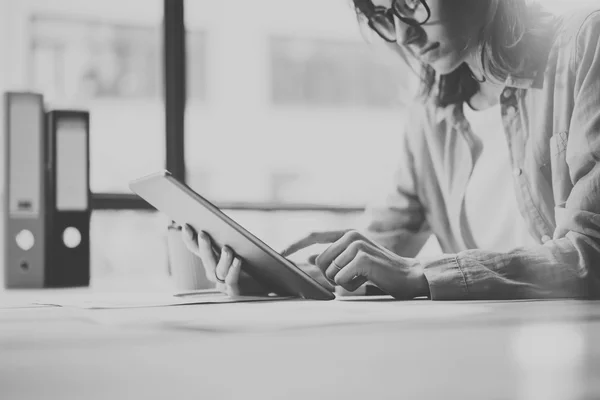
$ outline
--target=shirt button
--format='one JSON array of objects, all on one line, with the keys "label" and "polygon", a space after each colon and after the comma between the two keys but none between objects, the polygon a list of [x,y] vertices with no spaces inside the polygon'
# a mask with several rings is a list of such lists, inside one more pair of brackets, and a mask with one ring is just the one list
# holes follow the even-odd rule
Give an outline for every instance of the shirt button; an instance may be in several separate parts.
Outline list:
[{"label": "shirt button", "polygon": [[522,171],[523,172],[521,168],[515,168],[513,171],[514,176],[518,177],[522,175]]},{"label": "shirt button", "polygon": [[510,98],[513,94],[513,90],[509,88],[505,88],[507,89],[504,89],[502,96],[506,99]]},{"label": "shirt button", "polygon": [[553,239],[549,236],[547,235],[543,235],[541,239],[542,243],[545,243]]}]

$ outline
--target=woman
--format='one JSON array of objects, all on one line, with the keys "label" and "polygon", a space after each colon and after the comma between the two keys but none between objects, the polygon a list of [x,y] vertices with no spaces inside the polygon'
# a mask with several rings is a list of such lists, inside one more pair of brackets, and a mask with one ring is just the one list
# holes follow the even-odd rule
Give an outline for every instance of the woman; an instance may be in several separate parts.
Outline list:
[{"label": "woman", "polygon": [[[600,10],[583,12],[567,17],[555,18],[527,0],[353,0],[360,19],[408,60],[417,60],[421,66],[423,90],[407,125],[403,148],[398,153],[399,166],[389,193],[382,203],[367,208],[368,224],[363,231],[313,233],[286,249],[284,256],[316,243],[332,244],[316,259],[316,265],[331,282],[353,292],[367,280],[400,300],[424,295],[434,299],[503,299],[557,297],[591,298],[600,294]],[[190,249],[202,258],[209,278],[222,282],[220,288],[234,294],[261,290],[240,272],[241,262],[227,249],[217,262],[210,249],[210,239],[186,228],[184,238]],[[414,259],[430,234],[435,234],[445,254],[431,259]]]}]

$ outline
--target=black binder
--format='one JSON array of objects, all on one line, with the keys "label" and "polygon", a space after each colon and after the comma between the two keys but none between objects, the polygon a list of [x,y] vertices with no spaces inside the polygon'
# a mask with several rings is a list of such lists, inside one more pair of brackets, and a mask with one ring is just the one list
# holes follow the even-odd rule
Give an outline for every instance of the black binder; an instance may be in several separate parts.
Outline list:
[{"label": "black binder", "polygon": [[47,114],[48,145],[47,162],[48,167],[47,214],[47,267],[45,287],[65,287],[88,286],[90,281],[90,230],[91,210],[90,203],[89,120],[89,113],[85,111],[65,110],[53,110]]}]

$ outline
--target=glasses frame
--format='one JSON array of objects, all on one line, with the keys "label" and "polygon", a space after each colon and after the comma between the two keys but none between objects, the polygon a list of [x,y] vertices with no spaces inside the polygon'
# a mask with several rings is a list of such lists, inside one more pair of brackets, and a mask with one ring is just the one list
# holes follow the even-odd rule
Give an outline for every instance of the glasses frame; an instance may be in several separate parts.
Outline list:
[{"label": "glasses frame", "polygon": [[418,0],[424,6],[427,13],[427,16],[423,22],[420,22],[414,19],[400,15],[395,6],[396,3],[402,0],[394,0],[391,8],[387,8],[380,6],[375,6],[368,0],[356,2],[357,7],[361,13],[363,13],[368,20],[369,27],[373,30],[384,40],[391,43],[396,42],[397,38],[392,39],[387,37],[377,28],[380,24],[376,22],[374,17],[379,16],[388,20],[395,26],[394,16],[398,18],[401,21],[410,26],[417,27],[425,24],[431,19],[431,10],[426,0]]}]

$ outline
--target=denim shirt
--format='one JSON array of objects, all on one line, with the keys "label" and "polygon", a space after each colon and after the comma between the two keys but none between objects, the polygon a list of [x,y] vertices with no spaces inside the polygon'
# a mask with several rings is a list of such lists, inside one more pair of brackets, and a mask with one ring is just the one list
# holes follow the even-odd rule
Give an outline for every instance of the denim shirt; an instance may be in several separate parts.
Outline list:
[{"label": "denim shirt", "polygon": [[556,34],[549,42],[547,56],[532,81],[508,79],[500,100],[504,130],[509,148],[515,188],[520,212],[525,219],[530,233],[539,243],[533,247],[517,248],[505,254],[477,249],[467,227],[464,209],[465,192],[477,155],[477,143],[459,105],[442,108],[428,103],[419,105],[411,111],[397,170],[389,192],[382,201],[367,207],[366,235],[403,257],[415,257],[431,234],[436,236],[444,252],[442,256],[419,260],[429,284],[431,298],[435,300],[544,298],[551,297],[600,298],[600,9],[557,19]]}]

